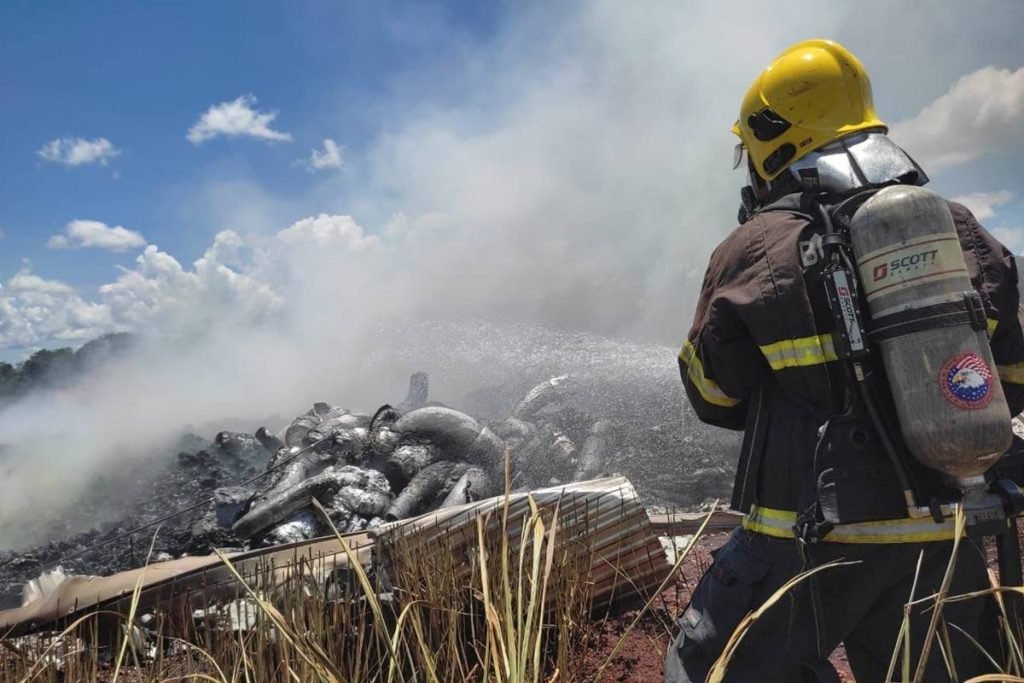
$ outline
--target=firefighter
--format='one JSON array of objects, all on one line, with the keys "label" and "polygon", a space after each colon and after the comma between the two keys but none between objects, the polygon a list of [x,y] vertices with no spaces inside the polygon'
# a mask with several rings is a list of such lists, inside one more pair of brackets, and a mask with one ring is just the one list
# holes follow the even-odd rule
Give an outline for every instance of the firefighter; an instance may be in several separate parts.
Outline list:
[{"label": "firefighter", "polygon": [[[822,283],[824,222],[817,207],[835,208],[846,198],[874,187],[926,184],[928,177],[918,164],[886,136],[887,127],[874,111],[868,75],[857,58],[837,42],[811,39],[788,48],[759,75],[744,98],[736,125],[739,159],[746,159],[749,183],[741,193],[740,225],[713,251],[679,364],[687,395],[702,422],[744,432],[731,506],[744,514],[743,522],[717,551],[678,622],[679,631],[665,662],[665,683],[702,682],[740,621],[798,573],[836,559],[850,563],[818,572],[799,584],[756,621],[735,651],[727,670],[727,681],[839,681],[827,658],[842,642],[858,682],[884,681],[904,619],[904,604],[938,592],[952,553],[953,519],[910,517],[894,463],[880,444],[882,426],[853,391],[849,366],[837,357],[829,299]],[[1011,414],[1024,410],[1024,336],[1018,316],[1017,272],[1010,252],[987,232],[964,205],[948,203],[971,282],[983,302],[992,352]],[[970,641],[977,641],[998,659],[999,639],[990,601],[975,599],[947,604],[943,613],[956,675],[963,679],[990,671],[991,663]],[[962,539],[949,592],[957,594],[988,587],[984,549],[971,539]],[[941,475],[913,462],[907,464],[918,497],[936,501],[949,493]],[[910,609],[909,636],[912,662],[918,662],[931,613],[926,600]],[[822,523],[821,498],[823,489],[842,498],[846,523]],[[939,647],[932,647],[924,681],[950,680]],[[893,410],[880,391],[880,413],[891,424]]]}]

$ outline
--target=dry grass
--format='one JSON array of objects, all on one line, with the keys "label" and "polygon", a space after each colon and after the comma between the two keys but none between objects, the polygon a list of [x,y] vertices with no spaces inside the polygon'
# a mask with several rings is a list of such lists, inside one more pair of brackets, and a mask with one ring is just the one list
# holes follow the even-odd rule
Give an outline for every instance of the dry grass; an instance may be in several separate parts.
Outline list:
[{"label": "dry grass", "polygon": [[[196,680],[222,682],[323,681],[334,683],[549,683],[602,681],[634,626],[654,612],[655,600],[676,578],[697,537],[679,557],[668,578],[636,614],[593,674],[592,565],[578,554],[566,554],[559,543],[573,526],[558,510],[532,505],[523,524],[509,525],[507,502],[496,521],[479,517],[470,547],[444,537],[428,553],[418,544],[391,575],[386,577],[374,566],[364,567],[342,536],[336,534],[352,569],[334,573],[310,561],[286,574],[269,565],[244,575],[222,556],[237,582],[234,622],[226,609],[208,604],[202,594],[155,615],[145,638],[138,627],[139,583],[124,615],[100,611],[81,617],[60,632],[0,643],[0,681],[167,681]],[[909,597],[907,608],[930,604],[933,612],[926,639],[929,648],[940,649],[953,680],[957,680],[955,663],[947,656],[949,629],[942,618],[943,607],[953,601],[995,598],[1002,609],[1002,628],[1011,633],[1003,595],[1024,593],[1024,587],[999,586],[994,577],[991,588],[967,595],[947,596],[948,580],[936,595]],[[836,562],[795,577],[740,623],[708,680],[722,681],[731,658],[753,623],[788,591],[815,572],[831,570]],[[889,681],[909,683],[923,680],[923,658],[913,662],[909,648],[909,621],[905,619],[893,655]],[[1001,673],[966,682],[1024,681],[1024,652],[1014,639],[1008,653],[986,653]],[[667,618],[662,626],[666,646],[675,628]],[[591,656],[590,675],[580,664]]]},{"label": "dry grass", "polygon": [[411,544],[401,563],[390,565],[393,575],[386,576],[375,566],[363,567],[356,552],[335,532],[350,569],[338,572],[309,561],[286,573],[269,566],[244,574],[223,554],[220,559],[232,574],[238,590],[229,606],[208,604],[208,596],[201,591],[150,616],[145,636],[139,628],[140,580],[124,615],[100,611],[81,617],[61,632],[6,642],[9,652],[0,651],[0,681],[168,681],[185,680],[265,682],[286,680],[349,683],[430,683],[480,681],[499,683],[548,683],[580,680],[581,663],[592,640],[592,554],[566,551],[567,545],[580,542],[570,534],[589,520],[567,519],[557,506],[541,508],[530,497],[528,514],[512,523],[507,502],[491,517],[479,517],[469,545],[441,536],[438,545]]}]

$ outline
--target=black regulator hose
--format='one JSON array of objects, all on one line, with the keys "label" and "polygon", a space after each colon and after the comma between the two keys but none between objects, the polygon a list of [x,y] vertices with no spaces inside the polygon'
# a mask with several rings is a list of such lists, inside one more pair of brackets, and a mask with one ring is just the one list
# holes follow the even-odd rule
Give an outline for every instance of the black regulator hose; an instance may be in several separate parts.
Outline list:
[{"label": "black regulator hose", "polygon": [[902,490],[907,498],[906,502],[909,507],[916,504],[913,487],[901,456],[889,433],[888,428],[881,416],[869,385],[870,372],[865,370],[863,365],[858,362],[852,362],[853,370],[861,397],[869,417],[877,432],[888,457],[893,465]]},{"label": "black regulator hose", "polygon": [[[915,489],[905,466],[904,460],[892,438],[887,424],[883,419],[872,391],[871,380],[872,374],[856,356],[848,359],[855,383],[869,417],[895,470],[909,513],[917,504]],[[864,311],[860,305],[860,286],[857,268],[849,252],[850,247],[848,235],[836,231],[828,209],[819,201],[816,205],[828,239],[823,241],[825,248],[832,252],[833,263],[845,272],[850,282],[857,310]]]}]

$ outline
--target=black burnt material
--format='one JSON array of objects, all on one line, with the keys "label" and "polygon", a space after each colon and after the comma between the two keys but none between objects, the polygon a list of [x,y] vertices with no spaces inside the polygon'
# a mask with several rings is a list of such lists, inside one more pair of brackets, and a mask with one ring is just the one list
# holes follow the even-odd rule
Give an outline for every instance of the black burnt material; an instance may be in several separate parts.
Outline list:
[{"label": "black burnt material", "polygon": [[[628,407],[587,403],[603,389],[566,374],[525,385],[477,390],[469,400],[476,405],[507,405],[503,415],[491,412],[488,420],[427,399],[428,376],[419,372],[413,376],[405,400],[365,414],[320,402],[279,430],[261,427],[254,432],[220,431],[209,441],[190,434],[168,454],[143,460],[95,480],[76,505],[74,516],[40,529],[39,536],[57,539],[35,548],[0,553],[0,608],[20,605],[22,584],[59,562],[66,574],[107,574],[142,565],[152,541],[155,560],[210,553],[214,548],[245,549],[298,541],[331,533],[328,525],[314,507],[317,501],[340,532],[362,531],[391,520],[497,495],[503,490],[506,453],[515,491],[616,474],[629,476],[647,502],[693,506],[728,495],[737,441],[709,431],[683,410],[681,396],[652,396],[652,402]],[[665,410],[667,399],[679,401],[679,411]],[[120,515],[109,510],[112,498],[121,503]],[[487,391],[515,394],[509,397],[486,396]],[[167,516],[158,526],[138,529]]]}]

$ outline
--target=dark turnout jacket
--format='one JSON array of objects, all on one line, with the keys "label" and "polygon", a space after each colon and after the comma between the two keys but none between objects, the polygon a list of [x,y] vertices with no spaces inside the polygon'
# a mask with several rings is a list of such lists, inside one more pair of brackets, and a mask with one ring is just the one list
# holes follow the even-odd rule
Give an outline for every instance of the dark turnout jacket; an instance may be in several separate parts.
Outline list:
[{"label": "dark turnout jacket", "polygon": [[[735,509],[778,517],[775,529],[780,537],[799,506],[813,465],[819,427],[841,408],[848,381],[845,368],[838,362],[832,339],[833,321],[823,287],[817,279],[823,264],[820,248],[821,223],[796,209],[760,212],[735,229],[713,252],[705,275],[692,326],[678,359],[687,394],[699,418],[713,425],[746,431],[731,504]],[[969,274],[984,304],[995,362],[1012,415],[1024,410],[1024,335],[1018,316],[1018,281],[1013,257],[961,204],[949,203]],[[879,467],[886,467],[885,459],[879,456]],[[765,532],[755,520],[751,527]]]}]

